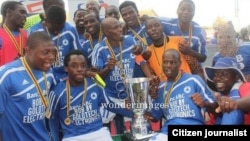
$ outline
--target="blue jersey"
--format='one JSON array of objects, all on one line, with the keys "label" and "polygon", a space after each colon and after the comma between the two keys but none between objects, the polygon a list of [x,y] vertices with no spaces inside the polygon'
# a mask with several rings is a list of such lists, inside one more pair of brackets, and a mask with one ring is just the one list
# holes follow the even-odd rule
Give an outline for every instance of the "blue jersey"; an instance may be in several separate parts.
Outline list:
[{"label": "blue jersey", "polygon": [[213,57],[212,62],[212,66],[214,66],[219,59],[224,57],[218,52],[217,51]]},{"label": "blue jersey", "polygon": [[[129,35],[130,35],[137,41],[139,41],[138,36],[137,38],[136,34],[142,38],[146,39],[148,45],[151,45],[152,43],[152,41],[148,35],[147,36],[145,22],[142,22],[139,26],[135,27],[132,29],[128,29],[126,34]],[[145,76],[139,64],[136,64],[135,67],[134,77],[145,77]],[[167,24],[168,19],[164,18],[159,18],[159,19],[161,22],[163,26],[164,30],[165,33],[167,27],[166,22]],[[145,50],[147,46],[144,45],[143,48]],[[141,45],[143,45],[142,43]]]},{"label": "blue jersey", "polygon": [[[137,26],[132,29],[128,29],[127,34],[128,35],[129,35],[133,36],[136,41],[138,41],[139,40],[135,34],[136,33],[141,37],[145,39],[146,39],[148,45],[151,45],[152,44],[152,40],[150,38],[147,34],[146,31],[146,27],[145,22],[141,22],[140,26]],[[168,23],[169,19],[162,17],[159,18],[159,19],[162,24],[164,31],[165,35],[167,33]]]},{"label": "blue jersey", "polygon": [[[201,108],[194,103],[190,96],[195,93],[200,93],[204,101],[211,102],[215,100],[211,92],[205,83],[200,77],[196,75],[188,74],[183,73],[181,77],[175,84],[171,91],[171,88],[174,82],[168,81],[169,82],[164,81],[160,83],[158,92],[159,96],[157,99],[153,100],[153,104],[154,108],[150,110],[152,114],[156,119],[159,119],[164,116],[166,120],[161,130],[163,133],[167,134],[168,132],[168,125],[180,125],[189,124],[200,125],[204,124],[204,120],[203,116],[201,112]],[[166,110],[166,106],[163,105],[167,96],[169,89],[170,91],[170,98],[168,103],[168,107]]]},{"label": "blue jersey", "polygon": [[[5,65],[0,68],[0,89],[1,93],[0,98],[0,114],[2,115],[1,122],[1,129],[3,140],[16,141],[33,141],[37,140],[44,141],[49,141],[48,133],[45,122],[45,108],[38,93],[34,83],[23,66],[20,59]],[[47,97],[46,90],[46,83],[48,89],[56,83],[53,75],[51,71],[46,72],[47,84],[45,81],[44,76],[42,71],[35,70],[31,69],[42,91],[45,98]]]},{"label": "blue jersey", "polygon": [[96,38],[92,40],[94,41],[90,42],[90,40],[86,40],[83,45],[82,48],[83,51],[86,52],[87,52],[88,58],[88,63],[90,67],[91,65],[91,58],[92,52],[94,48],[96,45],[97,44],[102,41],[105,37],[103,33],[103,35],[102,37],[100,42],[98,38],[97,40]]},{"label": "blue jersey", "polygon": [[58,140],[57,136],[59,132],[59,127],[58,129],[56,125],[56,121],[59,121],[63,132],[63,138],[73,137],[76,136],[81,135],[95,131],[103,127],[102,119],[100,113],[99,108],[101,104],[106,102],[104,89],[101,88],[94,83],[90,78],[86,78],[87,80],[87,85],[86,100],[85,104],[82,104],[83,96],[85,93],[84,84],[79,86],[70,86],[70,114],[71,124],[66,125],[64,121],[67,117],[67,100],[66,85],[66,81],[62,81],[57,85],[53,89],[50,94],[51,102],[52,100],[52,106],[51,104],[52,110],[51,127],[52,137],[54,137],[54,140]]},{"label": "blue jersey", "polygon": [[[120,105],[122,100],[121,99],[125,100],[124,99],[127,95],[124,90],[124,86],[122,82],[121,72],[122,70],[122,74],[125,74],[126,78],[132,78],[134,70],[135,62],[135,57],[133,53],[132,52],[132,47],[133,49],[135,43],[134,39],[130,36],[126,35],[123,39],[122,44],[122,53],[120,53],[119,47],[114,47],[112,48],[119,62],[121,63],[122,69],[116,65],[113,70],[110,71],[106,76],[104,80],[106,84],[105,90],[109,98],[111,103],[115,103],[117,107],[111,110],[110,111],[129,117],[133,116],[132,115],[131,111],[130,111],[126,109],[122,108],[125,105]],[[108,60],[112,56],[104,40],[95,46],[92,56],[92,66],[98,67],[101,70],[105,68],[107,64]],[[119,59],[122,54],[122,60]]]},{"label": "blue jersey", "polygon": [[[206,46],[206,36],[205,32],[202,28],[202,27],[197,24],[198,23],[192,22],[192,39],[191,48],[195,51],[201,54],[207,55]],[[184,32],[180,31],[179,26],[178,27],[179,20],[177,19],[172,19],[166,23],[166,28],[164,28],[164,33],[169,36],[183,36],[188,42],[189,40],[189,32]]]},{"label": "blue jersey", "polygon": [[238,49],[236,56],[236,61],[239,63],[240,67],[241,70],[244,75],[249,75],[250,73],[250,42],[246,42],[242,44],[241,44]]},{"label": "blue jersey", "polygon": [[[234,110],[229,113],[224,113],[219,115],[216,119],[215,124],[224,125],[240,125],[244,123],[244,112],[240,110]],[[240,82],[239,82],[235,84],[234,85],[229,94],[228,93],[228,97],[230,97],[232,99],[236,100],[240,99],[239,88],[242,83]]]},{"label": "blue jersey", "polygon": [[[117,84],[122,81],[121,72],[122,70],[124,74],[125,74],[126,78],[132,78],[135,64],[135,56],[132,52],[132,48],[134,47],[135,42],[131,36],[125,36],[122,43],[122,53],[120,53],[119,47],[114,47],[112,48],[115,54],[117,59],[121,64],[123,69],[121,70],[116,64],[115,68],[109,72],[105,78],[106,86],[107,93],[110,94],[111,97],[118,98],[117,94],[121,88],[118,86],[122,86]],[[107,45],[106,45],[105,41],[101,42],[95,46],[92,57],[92,65],[99,68],[101,70],[105,68],[107,64],[109,58],[112,57]],[[121,54],[122,56],[122,60],[120,60]]]},{"label": "blue jersey", "polygon": [[[82,48],[80,44],[78,34],[74,27],[69,24],[70,23],[65,23],[65,24],[62,30],[59,35],[55,35],[50,33],[50,37],[53,39],[54,43],[54,44],[57,48],[58,52],[58,60],[59,62],[54,64],[53,67],[53,73],[54,73],[57,80],[59,80],[64,79],[67,75],[67,73],[65,72],[63,63],[64,57],[69,51],[76,49],[80,49]],[[30,28],[28,31],[28,33],[30,33],[38,31],[43,31],[47,32],[45,28],[43,27],[42,23],[38,23]]]},{"label": "blue jersey", "polygon": [[[83,46],[83,45],[87,39],[84,37],[84,34],[80,34],[78,31],[77,34],[79,38],[80,45]],[[77,31],[76,27],[74,27],[76,31]]]}]

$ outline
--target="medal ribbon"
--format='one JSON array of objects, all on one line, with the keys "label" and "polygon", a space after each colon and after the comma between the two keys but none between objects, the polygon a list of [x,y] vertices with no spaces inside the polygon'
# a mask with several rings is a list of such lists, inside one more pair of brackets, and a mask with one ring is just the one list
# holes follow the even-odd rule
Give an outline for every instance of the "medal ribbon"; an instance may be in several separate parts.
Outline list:
[{"label": "medal ribbon", "polygon": [[[190,23],[189,28],[188,36],[189,34],[188,43],[191,48],[192,40],[192,23]],[[179,29],[183,37],[184,37],[184,35],[183,31],[181,29],[180,24],[178,24]],[[184,38],[184,39],[185,39],[186,38]]]},{"label": "medal ribbon", "polygon": [[[161,78],[165,76],[163,73],[162,67],[162,63],[160,63],[159,59],[155,50],[155,47],[153,47],[153,50],[156,57],[157,61],[158,64],[161,69],[161,75],[160,73],[161,77],[160,75]],[[163,54],[164,54],[166,47],[166,37],[164,34],[164,38],[163,49],[164,47]],[[162,55],[161,54],[161,56],[162,56]]]},{"label": "medal ribbon", "polygon": [[20,40],[19,43],[20,43],[19,46],[15,38],[9,29],[6,25],[5,23],[3,26],[3,27],[5,31],[6,31],[12,42],[17,50],[19,55],[21,56],[25,55],[23,53],[23,37],[21,33],[20,31],[19,40]]},{"label": "medal ribbon", "polygon": [[[167,108],[170,98],[170,97],[172,90],[177,82],[178,82],[182,75],[182,73],[183,72],[179,71],[177,76],[174,81],[167,93],[166,95],[166,97],[164,101],[165,101],[165,105]],[[164,92],[163,95],[164,93],[165,95],[166,91],[167,81],[164,87]]]},{"label": "medal ribbon", "polygon": [[[70,101],[71,103],[70,96],[71,96],[70,87],[69,79],[67,79],[66,82],[66,89],[67,103],[67,118],[68,118],[74,114],[70,115]],[[84,105],[86,100],[87,90],[88,85],[87,82],[86,77],[84,80],[84,92],[82,100],[82,108]],[[78,113],[81,111],[77,110]],[[77,114],[76,112],[75,114]]]},{"label": "medal ribbon", "polygon": [[148,45],[146,39],[142,37],[136,32],[131,28],[129,28],[129,29],[139,41],[143,43],[143,46],[144,44],[147,48]]},{"label": "medal ribbon", "polygon": [[[60,58],[59,60],[60,56],[60,52],[59,45],[60,38],[60,34],[58,34],[57,37],[56,51],[57,51],[56,57],[55,61],[56,65],[59,65],[59,62]],[[50,37],[50,33],[47,27],[45,27],[47,33]]]},{"label": "medal ribbon", "polygon": [[[119,47],[120,57],[120,61],[118,62],[121,62],[116,65],[120,68],[121,73],[123,71],[122,60],[123,57],[121,56],[123,55],[122,52],[122,46],[120,41],[119,43]],[[105,42],[108,47],[108,49],[110,53],[113,58],[116,58],[116,56],[113,49],[112,48],[107,39],[106,38]],[[121,76],[124,80],[125,75],[124,77],[124,74],[121,74]]]},{"label": "medal ribbon", "polygon": [[[103,32],[101,28],[100,29],[99,33],[98,42],[100,42],[102,40]],[[93,43],[93,39],[91,35],[89,36],[89,40],[91,47],[92,50],[94,47]]]},{"label": "medal ribbon", "polygon": [[[37,81],[37,80],[34,75],[25,58],[21,58],[22,63],[31,79],[35,85],[37,91],[40,97],[45,108],[49,107],[48,106],[48,102],[46,100],[45,96],[44,96],[40,86]],[[45,74],[43,71],[43,75],[45,83],[46,93],[48,92],[47,81],[47,79]]]}]

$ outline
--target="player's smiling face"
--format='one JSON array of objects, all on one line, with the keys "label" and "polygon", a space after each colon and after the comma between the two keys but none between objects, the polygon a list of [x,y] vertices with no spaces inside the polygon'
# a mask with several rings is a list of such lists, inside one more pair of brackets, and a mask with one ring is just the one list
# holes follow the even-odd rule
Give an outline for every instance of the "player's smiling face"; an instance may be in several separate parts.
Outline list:
[{"label": "player's smiling face", "polygon": [[238,76],[233,70],[229,69],[217,69],[219,70],[215,70],[213,80],[217,89],[217,91],[222,93],[223,94],[229,94],[229,93],[233,86],[237,81],[239,77]]},{"label": "player's smiling face", "polygon": [[40,42],[36,44],[36,47],[31,48],[27,48],[25,53],[27,54],[28,63],[35,69],[45,71],[45,72],[49,70],[50,69],[52,64],[55,60],[56,53],[56,49],[54,45],[53,41],[37,41]]}]

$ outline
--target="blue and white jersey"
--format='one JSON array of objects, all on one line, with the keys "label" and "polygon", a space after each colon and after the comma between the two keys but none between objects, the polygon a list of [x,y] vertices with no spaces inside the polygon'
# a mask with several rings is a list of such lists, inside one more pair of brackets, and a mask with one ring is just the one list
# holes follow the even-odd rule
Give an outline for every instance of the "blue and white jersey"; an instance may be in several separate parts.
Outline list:
[{"label": "blue and white jersey", "polygon": [[[150,38],[147,34],[146,31],[146,27],[145,22],[142,22],[140,26],[134,27],[132,30],[136,32],[139,36],[146,39],[147,40],[147,44],[150,45],[152,44],[152,40]],[[160,17],[159,19],[161,22],[164,30],[164,34],[167,34],[168,22],[170,19],[164,17]],[[139,40],[131,30],[130,29],[127,31],[127,35],[129,35],[133,36],[136,41],[138,41]]]},{"label": "blue and white jersey", "polygon": [[[85,38],[84,34],[80,34],[78,31],[77,33],[79,40],[80,45],[83,46],[83,45],[87,39]],[[74,27],[76,31],[77,31],[76,27]]]},{"label": "blue and white jersey", "polygon": [[[216,119],[215,124],[222,125],[242,125],[244,122],[244,112],[241,110],[234,110],[229,113],[224,113],[219,115]],[[230,92],[228,95],[228,97],[230,97],[232,99],[236,100],[240,99],[239,88],[241,86],[242,82],[237,82],[239,83],[235,83]]]},{"label": "blue and white jersey", "polygon": [[[38,93],[35,85],[22,64],[22,63],[19,59],[15,61],[5,65],[0,68],[0,92],[1,90],[0,99],[0,114],[2,115],[1,120],[1,129],[3,140],[16,141],[35,141],[33,140],[49,141],[48,133],[45,122],[45,108]],[[31,69],[40,87],[43,92],[44,97],[47,98],[46,89],[46,83],[48,89],[55,85],[56,81],[51,71],[46,72],[47,82],[45,82],[44,76],[42,71]]]},{"label": "blue and white jersey", "polygon": [[[70,24],[66,22],[63,29],[62,30],[59,35],[55,35],[50,33],[50,36],[54,42],[54,44],[57,48],[58,52],[58,60],[59,62],[54,64],[53,67],[53,73],[54,73],[57,80],[59,80],[64,79],[67,75],[67,74],[64,69],[64,63],[63,65],[64,56],[70,51],[76,49],[82,49],[82,47],[80,44],[78,34],[74,27],[70,25]],[[30,33],[38,31],[43,31],[47,32],[45,28],[43,27],[42,23],[38,23],[30,28],[28,31],[28,33]]]},{"label": "blue and white jersey", "polygon": [[[191,48],[195,51],[202,54],[206,55],[207,54],[206,47],[206,34],[203,28],[196,23],[194,22],[192,22],[192,39]],[[179,24],[179,20],[175,18],[165,23],[164,33],[169,36],[183,36],[188,42],[189,40],[189,32],[184,32],[180,31],[178,24]]]},{"label": "blue and white jersey", "polygon": [[244,75],[249,75],[250,73],[250,42],[245,42],[241,44],[238,49],[236,56],[236,61],[239,63],[240,67],[241,70]]},{"label": "blue and white jersey", "polygon": [[92,52],[96,45],[97,44],[102,41],[104,39],[105,39],[104,33],[101,39],[102,39],[100,42],[99,39],[94,38],[91,44],[90,40],[86,40],[83,45],[82,48],[83,51],[87,53],[88,57],[88,63],[90,67],[91,65],[91,61],[92,57],[91,59]]},{"label": "blue and white jersey", "polygon": [[[128,36],[124,36],[122,43],[122,50],[121,54],[120,51],[119,47],[114,47],[112,48],[116,56],[117,60],[121,63],[122,69],[116,65],[113,70],[110,71],[106,76],[104,80],[107,84],[105,88],[110,97],[117,98],[118,98],[118,94],[119,90],[123,89],[123,85],[121,85],[117,84],[122,82],[122,80],[121,73],[125,74],[126,78],[132,78],[135,64],[135,56],[132,52],[132,48],[133,48],[135,43],[134,39],[130,36],[126,35]],[[112,57],[107,45],[106,45],[105,41],[103,41],[98,44],[95,47],[93,51],[92,58],[92,66],[98,67],[101,70],[105,68],[107,64],[109,58]],[[122,60],[120,60],[121,55],[122,56]]]},{"label": "blue and white jersey", "polygon": [[[78,86],[70,86],[70,115],[71,123],[67,126],[64,121],[67,117],[67,99],[66,80],[61,82],[53,88],[50,94],[52,111],[52,116],[50,121],[52,136],[57,141],[59,130],[58,125],[56,125],[56,121],[59,121],[60,126],[62,129],[63,134],[63,138],[65,138],[77,136],[92,132],[102,128],[103,126],[101,115],[99,109],[102,103],[106,103],[107,99],[104,90],[95,84],[90,78],[86,78],[87,80],[87,89],[83,89],[85,84]],[[82,104],[84,92],[86,92],[86,103]]]},{"label": "blue and white jersey", "polygon": [[[151,38],[147,35],[146,31],[146,27],[145,22],[141,22],[140,26],[135,27],[132,29],[128,29],[126,34],[129,35],[131,35],[135,40],[137,42],[139,41],[138,36],[137,38],[136,34],[140,36],[142,38],[146,39],[148,45],[151,45],[152,43],[152,42]],[[139,64],[136,64],[135,66],[134,77],[145,77],[145,76]],[[164,34],[166,34],[167,28],[168,28],[167,23],[169,20],[169,19],[164,17],[160,17],[159,19],[161,22],[163,26],[164,30]],[[142,46],[144,50],[148,47],[146,46],[141,43],[140,44],[144,46]]]},{"label": "blue and white jersey", "polygon": [[213,57],[212,60],[212,68],[220,58],[224,58],[223,57],[220,53],[221,52],[216,52]]},{"label": "blue and white jersey", "polygon": [[[168,132],[168,125],[176,125],[189,124],[200,125],[204,124],[204,119],[201,111],[202,109],[194,103],[192,99],[190,97],[192,94],[197,93],[201,94],[203,100],[211,103],[215,101],[213,95],[205,83],[199,76],[190,74],[183,73],[181,77],[174,85],[172,89],[171,88],[173,84],[173,82],[169,81],[168,82],[164,81],[160,83],[158,92],[159,96],[157,99],[153,100],[153,104],[154,108],[152,109],[151,110],[151,114],[157,119],[161,119],[163,115],[163,117],[167,118],[161,130],[161,132],[167,134]],[[170,91],[170,97],[167,108],[164,104],[167,96],[168,95],[168,91]]]}]

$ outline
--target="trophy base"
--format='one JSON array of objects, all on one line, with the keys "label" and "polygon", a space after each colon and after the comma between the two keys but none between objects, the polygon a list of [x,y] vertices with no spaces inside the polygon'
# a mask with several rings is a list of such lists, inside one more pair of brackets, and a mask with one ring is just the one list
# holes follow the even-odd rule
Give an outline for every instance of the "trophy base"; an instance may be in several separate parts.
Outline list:
[{"label": "trophy base", "polygon": [[132,135],[132,133],[128,132],[129,133],[125,133],[125,136],[128,141],[147,141],[156,133],[152,133],[147,135],[141,136],[143,135]]}]

